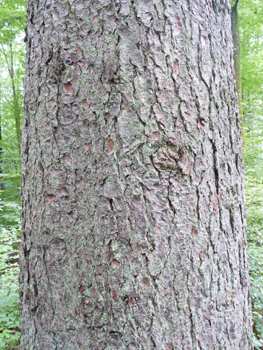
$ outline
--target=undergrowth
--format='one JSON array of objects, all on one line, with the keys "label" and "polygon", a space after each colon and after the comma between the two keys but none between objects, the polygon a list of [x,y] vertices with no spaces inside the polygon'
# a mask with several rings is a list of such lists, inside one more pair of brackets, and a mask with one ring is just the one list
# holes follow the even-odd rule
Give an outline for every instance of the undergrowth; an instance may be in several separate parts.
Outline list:
[{"label": "undergrowth", "polygon": [[263,339],[263,185],[262,181],[246,175],[246,190],[247,212],[248,239],[250,270],[251,292],[252,297],[253,317],[254,324],[253,328],[254,332],[254,345],[256,349],[262,349]]},{"label": "undergrowth", "polygon": [[[263,349],[263,136],[261,111],[258,112],[255,107],[253,111],[253,116],[248,114],[246,120],[246,131],[244,152],[245,178],[246,201],[247,215],[247,227],[248,249],[250,268],[250,273],[253,319],[254,343],[255,349]],[[259,103],[254,104],[259,105]]]},{"label": "undergrowth", "polygon": [[1,219],[1,224],[5,223],[6,227],[0,226],[0,349],[19,349],[20,327],[19,329],[20,313],[18,290],[19,289],[18,282],[19,268],[18,259],[20,239],[19,220],[19,208],[17,205],[12,206],[10,211],[10,206],[1,205],[2,214]]}]

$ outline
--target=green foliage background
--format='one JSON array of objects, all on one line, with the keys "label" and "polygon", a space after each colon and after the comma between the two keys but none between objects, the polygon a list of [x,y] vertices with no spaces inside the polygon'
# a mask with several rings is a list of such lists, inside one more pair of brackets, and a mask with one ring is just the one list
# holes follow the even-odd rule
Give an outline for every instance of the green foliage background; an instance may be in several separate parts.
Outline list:
[{"label": "green foliage background", "polygon": [[[15,118],[15,113],[16,103],[18,106],[18,115],[21,124],[22,111],[23,89],[22,79],[24,75],[24,55],[25,50],[23,40],[24,30],[26,23],[25,11],[26,0],[0,0],[0,74],[1,78],[0,87],[0,125],[1,129],[0,140],[0,349],[19,349],[19,344],[20,330],[19,326],[20,312],[18,292],[18,277],[19,273],[18,260],[18,252],[20,240],[20,159]],[[13,77],[11,77],[12,60],[13,58]],[[15,90],[16,102],[14,99],[14,92]]]},{"label": "green foliage background", "polygon": [[246,191],[247,213],[248,239],[250,270],[252,302],[254,327],[254,347],[257,349],[263,349],[263,4],[262,0],[240,0],[238,5],[239,17],[241,63],[242,97],[243,102],[245,135],[244,146],[245,186]]},{"label": "green foliage background", "polygon": [[[18,253],[20,238],[20,159],[15,118],[15,103],[13,93],[13,85],[15,89],[20,117],[22,113],[23,87],[22,80],[24,73],[24,54],[25,50],[23,40],[26,21],[26,0],[0,0],[0,73],[1,77],[0,88],[0,124],[1,128],[0,139],[0,349],[19,349],[19,323],[18,276],[19,272],[18,261]],[[239,16],[243,104],[245,120],[245,132],[244,153],[246,197],[247,201],[247,217],[251,286],[254,328],[254,349],[263,349],[263,4],[262,0],[240,0],[238,6]],[[13,52],[14,72],[13,79],[10,75],[11,58]]]}]

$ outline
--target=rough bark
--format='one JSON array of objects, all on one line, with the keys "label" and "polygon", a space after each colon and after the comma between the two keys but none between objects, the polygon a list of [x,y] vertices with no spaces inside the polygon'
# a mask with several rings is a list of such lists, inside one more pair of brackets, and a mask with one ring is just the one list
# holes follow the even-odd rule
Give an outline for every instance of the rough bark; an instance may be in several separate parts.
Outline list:
[{"label": "rough bark", "polygon": [[92,349],[225,350],[252,350],[252,335],[244,199],[241,133],[234,76],[230,2],[224,0],[174,1],[146,0],[48,1],[28,0],[27,48],[22,153],[22,182],[23,194],[20,292],[22,312],[21,323],[21,350],[88,350]]}]

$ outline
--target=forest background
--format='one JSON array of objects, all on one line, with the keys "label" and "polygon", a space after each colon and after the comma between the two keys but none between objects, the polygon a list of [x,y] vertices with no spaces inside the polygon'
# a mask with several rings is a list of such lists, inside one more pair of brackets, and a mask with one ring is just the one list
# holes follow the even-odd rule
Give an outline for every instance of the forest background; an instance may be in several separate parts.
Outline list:
[{"label": "forest background", "polygon": [[[20,157],[21,125],[23,109],[23,80],[24,72],[26,11],[26,0],[0,0],[0,163],[0,349],[19,349],[19,320],[20,312],[18,292],[18,277],[19,273],[18,260],[18,254],[20,239],[20,195],[21,191],[20,180]],[[263,4],[262,0],[240,0],[238,4],[242,98],[242,105],[240,109],[244,119],[243,125],[245,180],[250,270],[253,315],[254,349],[263,349]],[[233,6],[235,1],[231,1]]]}]

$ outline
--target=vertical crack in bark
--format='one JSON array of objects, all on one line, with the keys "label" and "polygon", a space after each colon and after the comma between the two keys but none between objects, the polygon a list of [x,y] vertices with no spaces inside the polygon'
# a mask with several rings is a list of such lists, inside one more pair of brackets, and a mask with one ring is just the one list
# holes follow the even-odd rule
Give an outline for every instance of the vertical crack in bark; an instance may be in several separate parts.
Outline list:
[{"label": "vertical crack in bark", "polygon": [[48,283],[47,284],[50,296],[50,305],[52,309],[52,320],[53,322],[56,314],[55,309],[55,308],[53,304],[54,299],[53,298],[53,292],[48,272],[47,263],[47,250],[48,248],[44,246],[43,249],[43,260],[45,273],[47,280]]},{"label": "vertical crack in bark", "polygon": [[170,198],[170,194],[171,180],[171,174],[170,172],[168,185],[167,192],[167,197],[169,205],[169,206],[173,214],[173,221],[176,215],[176,210],[173,205]]},{"label": "vertical crack in bark", "polygon": [[215,184],[217,195],[218,197],[219,193],[220,186],[219,181],[219,176],[217,162],[217,152],[215,143],[212,140],[211,143],[213,151],[213,160],[214,162],[213,167],[215,179],[213,180],[215,180]]},{"label": "vertical crack in bark", "polygon": [[200,198],[198,185],[197,184],[196,189],[197,200],[196,209],[198,223],[201,219],[200,212]]}]

